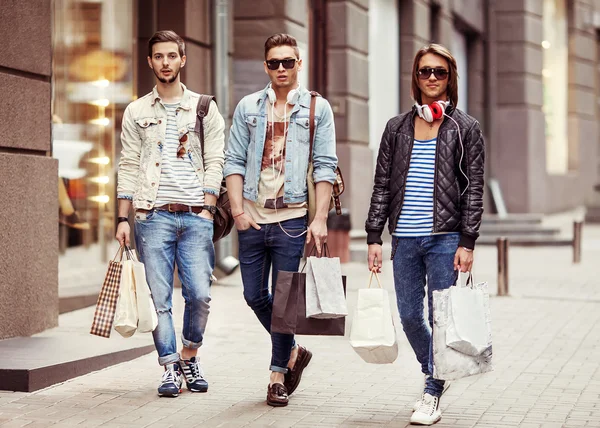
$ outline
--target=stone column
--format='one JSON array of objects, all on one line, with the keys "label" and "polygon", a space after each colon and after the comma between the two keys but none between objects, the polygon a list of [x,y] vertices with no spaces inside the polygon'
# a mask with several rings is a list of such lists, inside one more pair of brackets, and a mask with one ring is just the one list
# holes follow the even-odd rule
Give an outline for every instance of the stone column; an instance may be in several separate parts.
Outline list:
[{"label": "stone column", "polygon": [[[337,143],[337,151],[340,167],[344,175],[346,189],[341,199],[343,207],[349,209],[353,229],[364,230],[372,188],[373,173],[371,161],[373,154],[369,147],[368,70],[368,0],[329,0],[328,5],[328,33],[327,94],[335,115]],[[382,67],[381,72],[394,72],[386,67]]]},{"label": "stone column", "polygon": [[52,0],[5,0],[0,3],[0,38],[3,42],[0,48],[0,76],[3,98],[0,109],[0,186],[2,190],[3,208],[0,212],[0,234],[2,241],[0,252],[0,339],[17,336],[28,336],[58,325],[58,162],[51,157],[52,6]]},{"label": "stone column", "polygon": [[492,95],[497,100],[494,115],[494,149],[490,158],[491,175],[499,180],[508,211],[513,213],[537,211],[545,204],[545,189],[546,169],[544,156],[545,150],[544,116],[542,112],[542,9],[542,1],[515,0],[515,1],[493,1],[494,11],[491,15],[495,32],[495,62],[497,66],[490,78],[495,80],[496,93]]},{"label": "stone column", "polygon": [[299,78],[302,84],[308,86],[308,10],[306,1],[290,0],[262,0],[258,1],[234,0],[234,38],[233,75],[234,87],[232,112],[236,105],[244,96],[262,89],[267,85],[269,79],[264,70],[264,43],[268,37],[276,33],[289,33],[297,39],[304,64],[303,70],[299,73]]}]

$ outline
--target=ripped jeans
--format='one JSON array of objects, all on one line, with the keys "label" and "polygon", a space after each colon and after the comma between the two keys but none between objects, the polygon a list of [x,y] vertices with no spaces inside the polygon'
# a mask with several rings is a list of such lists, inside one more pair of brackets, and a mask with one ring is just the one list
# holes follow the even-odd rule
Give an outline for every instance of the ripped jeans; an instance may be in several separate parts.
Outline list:
[{"label": "ripped jeans", "polygon": [[214,246],[212,240],[214,223],[193,213],[183,212],[174,213],[161,210],[154,210],[147,213],[137,212],[135,220],[135,237],[136,247],[145,266],[146,276],[158,315],[158,325],[153,334],[154,343],[158,353],[160,366],[179,361],[176,338],[172,314],[172,304],[174,269],[176,262],[182,286],[182,292],[185,303],[182,336],[183,346],[190,348],[199,348],[202,344],[209,312],[211,277],[215,262]]}]

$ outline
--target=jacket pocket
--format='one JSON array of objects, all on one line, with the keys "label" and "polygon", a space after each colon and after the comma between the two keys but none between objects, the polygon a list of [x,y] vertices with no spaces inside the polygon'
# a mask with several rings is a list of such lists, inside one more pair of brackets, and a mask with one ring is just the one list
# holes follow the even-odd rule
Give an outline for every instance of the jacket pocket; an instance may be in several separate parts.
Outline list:
[{"label": "jacket pocket", "polygon": [[[300,143],[305,144],[309,144],[310,134],[310,121],[308,117],[298,117],[295,122],[296,124],[296,140]],[[316,125],[315,128],[316,131]]]},{"label": "jacket pocket", "polygon": [[138,128],[138,131],[144,140],[157,138],[159,130],[159,126],[161,120],[155,117],[148,117],[135,120]]}]

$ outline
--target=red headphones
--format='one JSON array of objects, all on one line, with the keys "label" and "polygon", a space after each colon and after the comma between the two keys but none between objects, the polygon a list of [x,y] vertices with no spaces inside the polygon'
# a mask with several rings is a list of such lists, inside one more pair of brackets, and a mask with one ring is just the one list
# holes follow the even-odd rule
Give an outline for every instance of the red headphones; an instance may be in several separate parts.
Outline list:
[{"label": "red headphones", "polygon": [[415,103],[419,117],[430,123],[437,119],[442,118],[448,105],[449,105],[449,101],[436,101],[429,105],[426,104],[422,106],[417,103]]}]

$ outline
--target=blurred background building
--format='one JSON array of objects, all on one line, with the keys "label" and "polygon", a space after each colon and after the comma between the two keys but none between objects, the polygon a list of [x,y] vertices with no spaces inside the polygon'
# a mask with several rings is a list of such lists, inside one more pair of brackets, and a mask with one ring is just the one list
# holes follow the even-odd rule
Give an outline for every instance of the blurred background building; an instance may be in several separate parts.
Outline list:
[{"label": "blurred background building", "polygon": [[[494,191],[486,194],[487,213],[497,212],[501,202],[509,213],[551,213],[587,206],[589,220],[600,219],[600,154],[599,110],[600,0],[0,0],[0,78],[4,102],[0,103],[0,186],[5,209],[0,211],[0,338],[33,334],[58,324],[59,289],[76,294],[87,287],[97,293],[108,260],[113,256],[116,204],[115,182],[120,150],[120,121],[126,104],[152,90],[153,76],[147,65],[147,40],[158,29],[173,29],[186,40],[188,62],[181,79],[192,91],[216,94],[222,114],[229,120],[237,102],[246,94],[263,88],[269,80],[263,70],[263,43],[272,33],[287,32],[298,38],[304,63],[301,83],[329,98],[335,112],[338,152],[347,187],[341,201],[350,212],[353,238],[361,238],[371,191],[373,168],[381,134],[389,118],[411,107],[410,85],[414,52],[431,41],[447,45],[457,58],[459,77],[459,107],[481,121],[487,144],[487,177]],[[235,235],[220,245],[220,258],[235,253]]]}]

